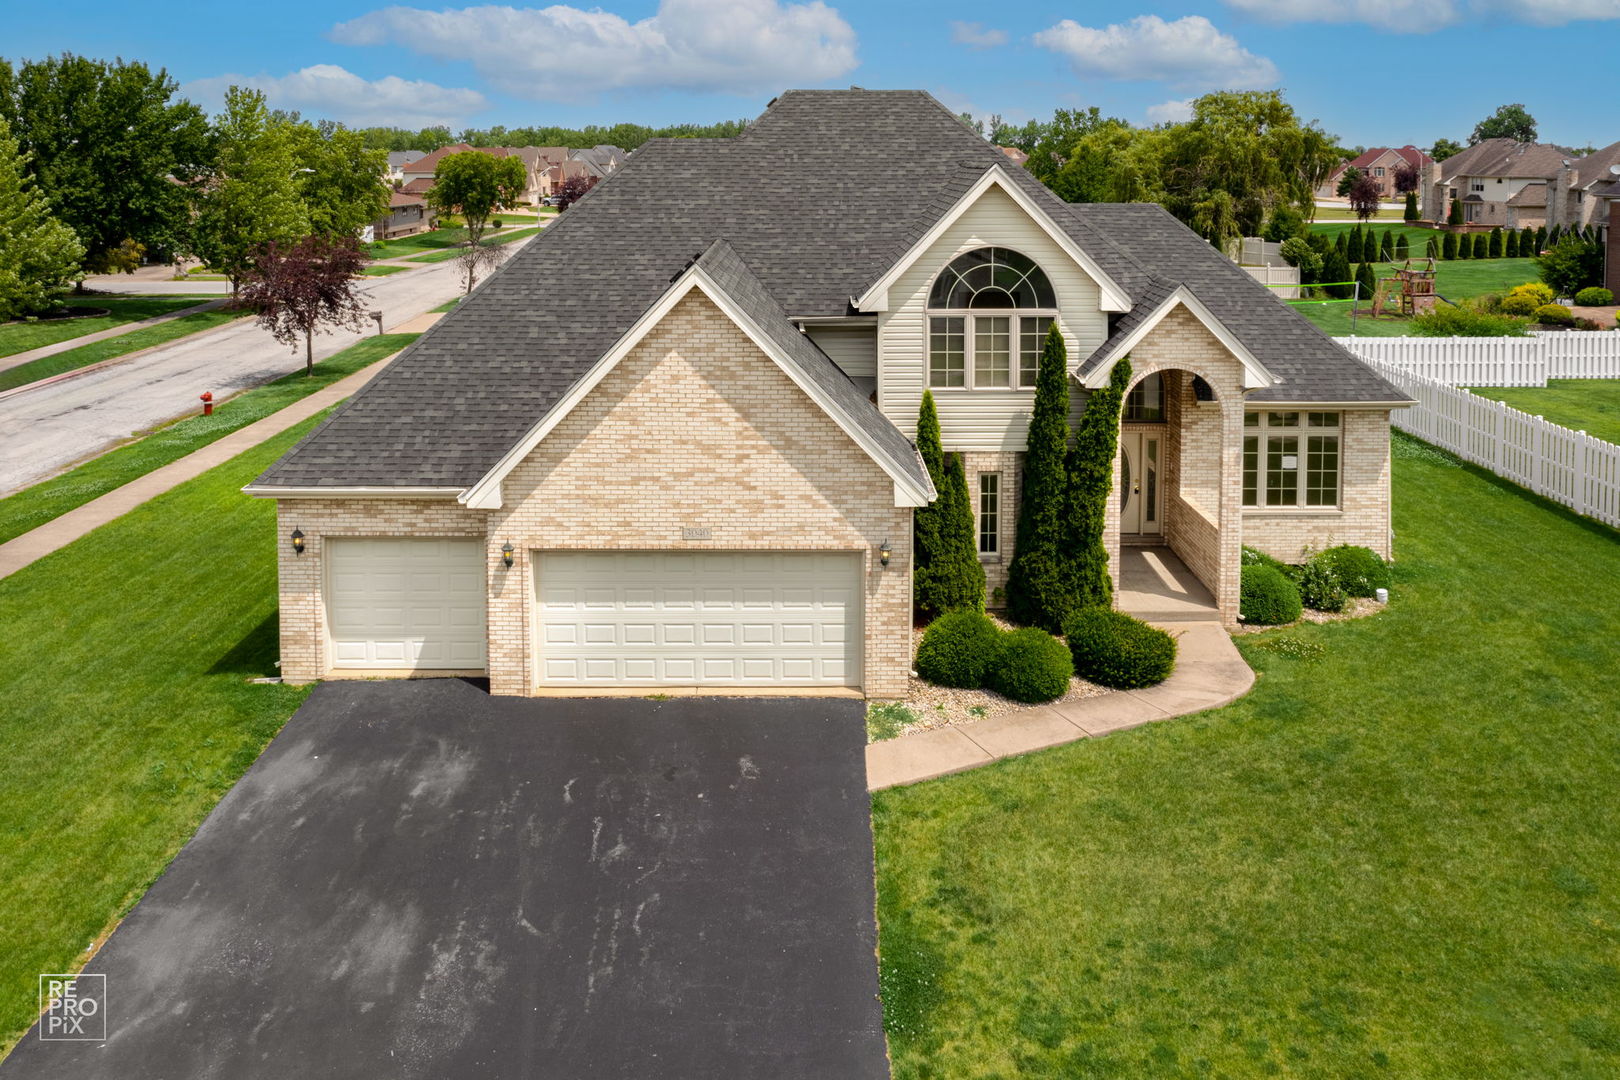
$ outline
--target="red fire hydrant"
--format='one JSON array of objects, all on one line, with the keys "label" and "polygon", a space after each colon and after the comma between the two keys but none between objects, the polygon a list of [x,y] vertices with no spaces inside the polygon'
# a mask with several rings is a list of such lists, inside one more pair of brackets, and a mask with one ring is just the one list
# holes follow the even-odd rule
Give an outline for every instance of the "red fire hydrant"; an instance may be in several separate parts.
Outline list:
[{"label": "red fire hydrant", "polygon": [[213,396],[211,392],[205,392],[199,397],[203,404],[203,416],[211,416],[213,412]]}]

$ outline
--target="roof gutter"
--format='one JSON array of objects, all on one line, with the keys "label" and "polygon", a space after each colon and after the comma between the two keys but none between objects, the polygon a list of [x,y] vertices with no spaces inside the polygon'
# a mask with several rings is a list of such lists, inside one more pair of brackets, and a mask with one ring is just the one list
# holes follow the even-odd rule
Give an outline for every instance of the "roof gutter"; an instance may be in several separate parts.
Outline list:
[{"label": "roof gutter", "polygon": [[466,489],[459,487],[410,487],[388,486],[358,487],[303,487],[251,484],[241,488],[243,493],[256,497],[269,498],[332,498],[336,499],[385,498],[454,499]]}]

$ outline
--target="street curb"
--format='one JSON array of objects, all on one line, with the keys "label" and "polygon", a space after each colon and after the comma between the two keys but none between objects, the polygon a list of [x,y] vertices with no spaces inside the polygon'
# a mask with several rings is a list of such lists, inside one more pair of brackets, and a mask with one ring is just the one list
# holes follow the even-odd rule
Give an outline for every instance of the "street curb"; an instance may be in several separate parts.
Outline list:
[{"label": "street curb", "polygon": [[234,319],[222,324],[127,353],[100,362],[57,374],[0,392],[0,400],[49,386],[137,359],[153,351],[173,345],[177,341],[194,339],[207,336],[236,326],[240,320]]},{"label": "street curb", "polygon": [[[23,351],[0,358],[0,372],[8,371],[83,347],[115,339],[152,327],[223,306],[229,298],[217,298],[163,314],[114,326],[105,331],[93,332],[81,336],[84,340],[73,338]],[[41,349],[49,350],[38,356],[30,356],[31,353],[38,353]]]}]

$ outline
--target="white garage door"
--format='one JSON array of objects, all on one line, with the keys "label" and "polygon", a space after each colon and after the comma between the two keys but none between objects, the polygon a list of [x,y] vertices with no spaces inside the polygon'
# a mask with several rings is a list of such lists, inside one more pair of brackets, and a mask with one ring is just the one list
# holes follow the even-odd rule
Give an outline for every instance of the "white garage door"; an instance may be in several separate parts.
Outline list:
[{"label": "white garage door", "polygon": [[794,552],[612,553],[545,553],[538,556],[536,580],[540,678],[545,685],[860,685],[861,615],[858,555]]},{"label": "white garage door", "polygon": [[462,539],[349,538],[327,541],[327,611],[334,669],[481,670],[485,668],[485,588],[482,541]]}]

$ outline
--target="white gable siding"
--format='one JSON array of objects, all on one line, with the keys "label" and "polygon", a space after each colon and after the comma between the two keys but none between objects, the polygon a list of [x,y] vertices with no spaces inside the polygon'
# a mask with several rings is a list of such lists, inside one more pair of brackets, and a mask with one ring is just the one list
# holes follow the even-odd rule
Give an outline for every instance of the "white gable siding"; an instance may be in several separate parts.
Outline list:
[{"label": "white gable siding", "polygon": [[811,326],[806,328],[807,335],[850,378],[876,378],[877,369],[877,334],[875,321],[871,326],[854,327],[834,326]]},{"label": "white gable siding", "polygon": [[[1066,255],[1056,242],[1005,193],[993,186],[971,207],[888,290],[889,310],[879,315],[879,406],[906,435],[914,437],[917,415],[926,381],[926,298],[935,277],[955,256],[982,246],[1010,247],[1032,258],[1048,276],[1058,297],[1060,330],[1065,335],[1071,371],[1107,337],[1107,323],[1097,283]],[[934,395],[940,417],[943,444],[949,450],[1023,451],[1033,391],[989,391],[935,388]]]}]

